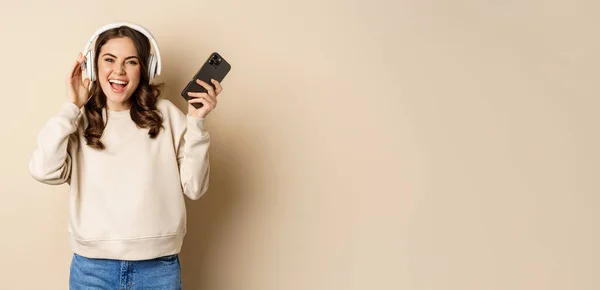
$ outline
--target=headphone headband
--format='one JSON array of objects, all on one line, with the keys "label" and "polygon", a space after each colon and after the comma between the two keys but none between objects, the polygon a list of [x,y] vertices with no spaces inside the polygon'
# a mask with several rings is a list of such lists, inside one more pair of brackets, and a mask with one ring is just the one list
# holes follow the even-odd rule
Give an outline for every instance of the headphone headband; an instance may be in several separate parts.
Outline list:
[{"label": "headphone headband", "polygon": [[[156,75],[160,75],[162,65],[160,53],[158,45],[152,34],[145,28],[139,25],[131,23],[125,22],[114,22],[116,23],[111,23],[104,26],[96,30],[96,32],[91,36],[86,45],[83,51],[86,53],[98,36],[102,33],[108,30],[122,26],[126,26],[136,30],[141,33],[145,35],[149,40],[152,46],[154,46],[157,60],[157,65],[155,73]],[[150,79],[154,79],[154,76],[150,75]]]}]

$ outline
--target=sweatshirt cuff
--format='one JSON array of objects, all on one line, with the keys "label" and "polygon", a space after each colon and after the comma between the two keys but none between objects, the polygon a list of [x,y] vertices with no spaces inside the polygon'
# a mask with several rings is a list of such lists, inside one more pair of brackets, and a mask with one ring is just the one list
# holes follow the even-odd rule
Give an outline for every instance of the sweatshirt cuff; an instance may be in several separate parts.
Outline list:
[{"label": "sweatshirt cuff", "polygon": [[70,120],[74,120],[80,115],[81,111],[81,110],[78,106],[71,102],[65,102],[61,107],[59,115],[65,117]]},{"label": "sweatshirt cuff", "polygon": [[208,133],[204,128],[204,124],[205,118],[195,117],[187,115],[187,135],[189,138],[196,139],[202,139],[206,137],[207,137]]}]

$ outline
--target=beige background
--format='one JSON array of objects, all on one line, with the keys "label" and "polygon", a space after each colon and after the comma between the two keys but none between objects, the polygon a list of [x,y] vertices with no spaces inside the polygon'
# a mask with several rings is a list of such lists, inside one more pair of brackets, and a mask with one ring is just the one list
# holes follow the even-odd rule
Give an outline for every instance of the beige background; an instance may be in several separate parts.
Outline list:
[{"label": "beige background", "polygon": [[599,183],[598,88],[600,52],[598,1],[487,1],[475,0],[383,1],[142,1],[9,1],[0,11],[2,110],[0,115],[2,144],[0,175],[0,289],[67,289],[70,254],[67,232],[67,187],[42,185],[30,178],[27,166],[39,130],[65,99],[64,77],[76,56],[94,30],[111,21],[124,20],[143,24],[155,34],[163,54],[164,70],[160,79],[167,84],[165,97],[185,109],[179,92],[211,51],[220,51],[233,65],[218,107],[209,117],[213,170],[210,190],[200,201],[188,202],[190,225],[182,256],[185,289],[243,290],[350,289],[465,290],[600,289]]}]

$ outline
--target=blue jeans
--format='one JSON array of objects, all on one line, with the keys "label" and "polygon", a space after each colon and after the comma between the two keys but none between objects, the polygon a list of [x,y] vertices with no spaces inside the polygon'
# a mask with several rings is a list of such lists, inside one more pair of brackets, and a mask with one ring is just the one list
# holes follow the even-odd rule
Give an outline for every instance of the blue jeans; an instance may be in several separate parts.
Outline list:
[{"label": "blue jeans", "polygon": [[127,261],[104,259],[93,259],[74,254],[70,268],[69,290],[76,290],[84,289],[113,290],[156,289],[165,290],[178,290],[182,289],[181,273],[181,267],[178,255],[172,255],[149,260],[133,261]]}]

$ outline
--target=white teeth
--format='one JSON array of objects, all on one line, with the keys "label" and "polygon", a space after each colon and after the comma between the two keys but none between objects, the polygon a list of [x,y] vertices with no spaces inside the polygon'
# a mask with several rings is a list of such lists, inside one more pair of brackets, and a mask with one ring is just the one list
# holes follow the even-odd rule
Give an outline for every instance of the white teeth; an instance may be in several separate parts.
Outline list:
[{"label": "white teeth", "polygon": [[113,83],[125,85],[128,83],[123,81],[111,79],[108,81]]}]

